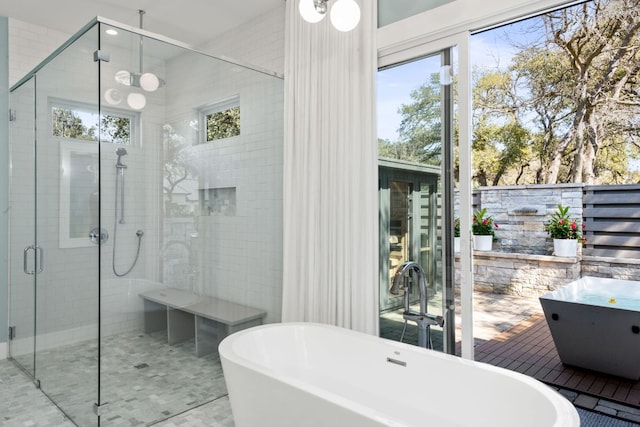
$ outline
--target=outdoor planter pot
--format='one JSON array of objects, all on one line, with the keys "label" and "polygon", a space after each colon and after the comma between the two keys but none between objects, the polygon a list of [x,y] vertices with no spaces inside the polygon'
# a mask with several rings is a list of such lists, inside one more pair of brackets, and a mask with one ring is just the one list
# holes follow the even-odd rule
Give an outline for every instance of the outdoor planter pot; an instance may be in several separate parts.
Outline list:
[{"label": "outdoor planter pot", "polygon": [[491,251],[492,249],[493,235],[474,235],[474,249],[477,251]]},{"label": "outdoor planter pot", "polygon": [[568,257],[575,257],[577,252],[577,245],[578,239],[554,239],[554,252],[555,256]]},{"label": "outdoor planter pot", "polygon": [[460,237],[454,237],[454,251],[455,253],[459,253],[460,251]]}]

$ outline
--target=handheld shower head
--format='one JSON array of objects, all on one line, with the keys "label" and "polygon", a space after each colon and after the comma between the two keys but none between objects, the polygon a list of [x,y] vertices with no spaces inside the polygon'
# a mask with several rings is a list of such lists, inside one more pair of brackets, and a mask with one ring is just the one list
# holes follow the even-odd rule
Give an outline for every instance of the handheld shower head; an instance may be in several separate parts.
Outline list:
[{"label": "handheld shower head", "polygon": [[125,148],[124,147],[120,147],[116,149],[116,153],[118,157],[117,159],[116,168],[126,168],[126,164],[125,166],[121,161],[122,156],[127,155],[127,152]]}]

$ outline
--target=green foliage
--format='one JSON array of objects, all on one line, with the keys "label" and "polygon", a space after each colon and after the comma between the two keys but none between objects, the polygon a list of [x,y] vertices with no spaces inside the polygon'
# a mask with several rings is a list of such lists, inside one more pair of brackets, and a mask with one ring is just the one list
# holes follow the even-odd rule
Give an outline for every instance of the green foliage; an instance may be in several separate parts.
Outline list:
[{"label": "green foliage", "polygon": [[240,106],[232,108],[207,115],[206,120],[206,141],[212,141],[218,139],[222,139],[240,135]]},{"label": "green foliage", "polygon": [[553,239],[574,239],[582,242],[587,241],[582,238],[582,230],[585,226],[581,227],[576,219],[570,217],[569,212],[569,206],[564,207],[559,204],[551,216],[550,220],[545,224],[545,228]]},{"label": "green foliage", "polygon": [[69,138],[96,141],[97,139],[95,126],[88,127],[83,124],[83,122],[78,113],[70,109],[55,107],[52,110],[52,135],[56,137]]},{"label": "green foliage", "polygon": [[131,119],[128,117],[104,114],[101,119],[101,140],[105,141],[109,141],[113,143],[127,144],[131,144]]},{"label": "green foliage", "polygon": [[[555,11],[527,21],[530,27],[519,27],[531,34],[540,34],[539,40],[527,39],[527,45],[512,44],[518,51],[508,68],[473,69],[473,185],[505,185],[574,182],[599,183],[623,183],[638,182],[639,172],[630,172],[630,161],[640,158],[640,97],[637,89],[640,84],[640,62],[637,48],[640,44],[640,8],[635,0],[593,0],[586,3]],[[400,141],[379,140],[380,156],[437,165],[441,162],[441,109],[439,76],[433,73],[424,84],[411,93],[411,102],[399,108],[402,119],[399,129]]]},{"label": "green foliage", "polygon": [[477,235],[488,235],[495,236],[495,229],[498,229],[498,224],[495,223],[492,216],[486,216],[487,210],[486,208],[482,208],[474,213],[472,219],[472,234]]},{"label": "green foliage", "polygon": [[594,0],[586,3],[549,13],[527,21],[531,27],[523,29],[531,34],[542,33],[539,40],[522,45],[512,44],[518,51],[509,67],[490,70],[474,70],[474,180],[482,185],[571,182],[608,183],[636,182],[633,174],[629,173],[629,161],[636,156],[640,145],[640,127],[637,119],[640,115],[640,101],[637,89],[640,79],[640,64],[636,47],[640,44],[640,10],[636,0]]},{"label": "green foliage", "polygon": [[460,226],[461,226],[459,217],[455,217],[457,218],[454,218],[454,237],[460,237]]},{"label": "green foliage", "polygon": [[378,140],[379,153],[381,157],[400,159],[424,164],[439,165],[441,161],[442,146],[441,141],[441,87],[438,73],[433,73],[426,83],[410,93],[412,103],[401,105],[398,111],[402,118],[399,128],[399,141],[391,141],[383,139]]}]

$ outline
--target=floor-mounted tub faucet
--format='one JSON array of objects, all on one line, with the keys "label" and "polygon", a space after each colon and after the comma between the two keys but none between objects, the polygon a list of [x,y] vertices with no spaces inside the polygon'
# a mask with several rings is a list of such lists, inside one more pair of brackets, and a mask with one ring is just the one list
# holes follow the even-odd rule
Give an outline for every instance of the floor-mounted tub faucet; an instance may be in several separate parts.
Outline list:
[{"label": "floor-mounted tub faucet", "polygon": [[[441,327],[444,325],[444,317],[427,313],[427,294],[426,275],[423,269],[418,263],[411,261],[407,261],[399,267],[394,278],[390,292],[395,295],[399,295],[401,282],[403,283],[404,297],[404,310],[403,317],[405,321],[400,341],[404,340],[403,339],[408,320],[416,323],[418,328],[418,346],[426,348],[432,348],[430,332],[430,325],[437,325]],[[419,285],[420,313],[412,312],[410,308],[410,283],[415,283],[416,278]]]}]

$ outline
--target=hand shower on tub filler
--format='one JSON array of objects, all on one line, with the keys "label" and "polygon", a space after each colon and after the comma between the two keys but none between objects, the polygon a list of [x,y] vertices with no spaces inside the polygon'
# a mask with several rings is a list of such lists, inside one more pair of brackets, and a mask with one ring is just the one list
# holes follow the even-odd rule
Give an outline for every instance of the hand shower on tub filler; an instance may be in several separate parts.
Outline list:
[{"label": "hand shower on tub filler", "polygon": [[115,209],[114,221],[113,242],[112,265],[113,272],[116,276],[121,277],[126,275],[132,271],[136,264],[139,257],[143,232],[142,230],[137,230],[136,234],[137,238],[137,249],[134,261],[128,269],[124,272],[119,272],[116,267],[116,248],[118,224],[125,224],[125,170],[128,167],[122,161],[122,157],[128,154],[124,147],[120,147],[116,149],[117,160],[115,165],[116,171],[115,194],[115,201],[114,205]]}]

